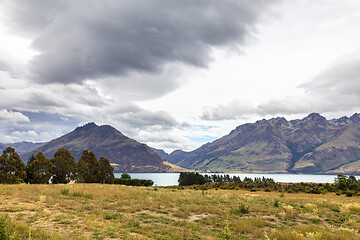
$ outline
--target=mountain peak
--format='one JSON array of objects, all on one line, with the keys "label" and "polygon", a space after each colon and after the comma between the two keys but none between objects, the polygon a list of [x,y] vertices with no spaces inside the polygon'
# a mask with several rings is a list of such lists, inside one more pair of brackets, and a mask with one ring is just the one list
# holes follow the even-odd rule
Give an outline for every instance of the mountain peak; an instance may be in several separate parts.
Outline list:
[{"label": "mountain peak", "polygon": [[84,130],[82,129],[87,130],[96,128],[100,127],[93,122],[90,122],[88,123],[87,123],[84,125],[76,128],[76,130]]},{"label": "mountain peak", "polygon": [[360,122],[360,114],[356,113],[354,114],[350,117],[350,120],[353,122]]},{"label": "mountain peak", "polygon": [[95,153],[98,158],[102,156],[108,159],[113,166],[116,172],[165,172],[170,170],[173,168],[165,164],[163,157],[152,150],[146,145],[138,142],[121,134],[118,130],[108,125],[99,126],[92,122],[91,122],[77,128],[73,131],[27,152],[22,155],[23,159],[27,159],[32,154],[39,152],[43,152],[46,157],[51,158],[59,148],[67,148],[76,160],[80,158],[84,149],[87,149]]},{"label": "mountain peak", "polygon": [[308,115],[308,116],[303,119],[306,120],[304,119],[309,120],[307,119],[311,120],[322,120],[326,118],[322,116],[318,113],[315,112]]}]

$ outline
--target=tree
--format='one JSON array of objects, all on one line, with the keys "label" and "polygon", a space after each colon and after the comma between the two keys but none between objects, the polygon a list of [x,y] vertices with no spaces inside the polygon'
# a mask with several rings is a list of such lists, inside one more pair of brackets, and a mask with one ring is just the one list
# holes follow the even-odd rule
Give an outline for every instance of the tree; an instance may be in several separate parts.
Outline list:
[{"label": "tree", "polygon": [[95,154],[91,151],[90,152],[86,149],[85,149],[77,164],[78,174],[78,180],[79,182],[92,183],[100,183],[100,179],[101,173],[99,161],[96,158]]},{"label": "tree", "polygon": [[56,184],[59,183],[69,183],[70,181],[75,179],[76,175],[76,163],[74,158],[68,150],[63,148],[61,148],[54,154],[54,158],[51,161],[53,165],[52,166],[52,170],[53,174],[52,183]]},{"label": "tree", "polygon": [[8,147],[3,151],[3,153],[0,157],[0,183],[6,183],[10,184],[23,182],[26,178],[26,169],[25,165],[21,160],[18,154],[16,153],[14,148]]},{"label": "tree", "polygon": [[200,185],[202,185],[206,183],[205,177],[202,175],[196,172],[197,173],[191,172],[181,172],[178,181],[180,186]]},{"label": "tree", "polygon": [[113,173],[114,169],[111,165],[108,159],[102,156],[103,157],[100,157],[99,161],[101,173],[100,180],[101,182],[109,184],[113,184],[114,182],[114,175]]},{"label": "tree", "polygon": [[131,176],[127,173],[122,173],[121,178],[122,179],[131,179]]},{"label": "tree", "polygon": [[39,152],[36,157],[32,155],[29,159],[26,169],[27,173],[27,182],[34,184],[45,184],[49,183],[49,179],[51,178],[52,174],[52,163],[49,159],[44,156],[42,152]]}]

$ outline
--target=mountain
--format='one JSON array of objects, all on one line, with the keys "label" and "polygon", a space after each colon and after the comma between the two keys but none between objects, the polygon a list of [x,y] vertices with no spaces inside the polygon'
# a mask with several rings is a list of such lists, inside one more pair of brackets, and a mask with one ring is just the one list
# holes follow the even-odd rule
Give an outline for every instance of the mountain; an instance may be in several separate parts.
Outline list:
[{"label": "mountain", "polygon": [[0,143],[0,150],[1,152],[7,148],[8,147],[10,147],[15,148],[17,153],[20,154],[24,153],[33,149],[45,143],[35,143],[23,141],[24,142],[10,143]]},{"label": "mountain", "polygon": [[163,150],[161,149],[152,148],[151,146],[151,149],[159,154],[163,157],[165,158],[166,157],[170,155]]},{"label": "mountain", "polygon": [[354,174],[360,173],[360,115],[356,113],[352,116],[329,120],[317,113],[313,113],[302,119],[288,121],[281,117],[244,124],[239,126],[227,135],[211,143],[208,143],[193,151],[187,152],[176,150],[164,159],[181,167],[200,170],[223,171],[282,173],[330,173],[335,174],[339,173]]},{"label": "mountain", "polygon": [[127,137],[114,128],[108,125],[98,126],[94,123],[90,123],[78,128],[67,134],[42,145],[21,155],[21,159],[28,159],[31,154],[36,154],[41,151],[48,158],[53,158],[55,152],[60,148],[64,148],[69,150],[76,160],[78,160],[82,154],[83,150],[86,149],[93,151],[98,159],[102,156],[107,157],[115,170],[115,172],[168,172],[173,170],[172,165],[164,160],[164,158],[147,146]]}]

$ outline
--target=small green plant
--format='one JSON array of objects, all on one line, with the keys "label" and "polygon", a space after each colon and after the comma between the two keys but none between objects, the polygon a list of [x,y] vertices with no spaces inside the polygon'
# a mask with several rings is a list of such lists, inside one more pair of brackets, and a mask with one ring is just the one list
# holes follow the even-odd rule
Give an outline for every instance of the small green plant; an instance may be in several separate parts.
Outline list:
[{"label": "small green plant", "polygon": [[229,232],[229,227],[228,214],[227,217],[225,225],[223,234],[225,238],[226,239],[230,239],[231,237],[230,230]]},{"label": "small green plant", "polygon": [[7,240],[12,238],[10,238],[14,231],[12,225],[11,227],[10,219],[9,219],[7,214],[6,214],[1,217],[0,218],[0,240]]},{"label": "small green plant", "polygon": [[321,222],[321,219],[317,218],[313,218],[311,219],[312,223],[317,224]]},{"label": "small green plant", "polygon": [[271,192],[271,188],[270,187],[266,187],[265,190],[265,192]]},{"label": "small green plant", "polygon": [[72,195],[75,197],[82,197],[84,194],[81,192],[74,192]]},{"label": "small green plant", "polygon": [[284,197],[284,193],[282,193],[281,192],[280,197]]},{"label": "small green plant", "polygon": [[69,189],[67,188],[63,189],[61,189],[61,194],[66,195],[70,194],[69,193]]},{"label": "small green plant", "polygon": [[107,220],[117,219],[122,216],[120,215],[122,214],[117,213],[113,213],[115,214],[106,214],[104,218]]},{"label": "small green plant", "polygon": [[274,208],[275,207],[279,207],[279,199],[275,199],[273,203]]},{"label": "small green plant", "polygon": [[241,203],[238,207],[239,208],[234,208],[236,209],[231,208],[231,212],[238,215],[243,214],[248,214],[249,212],[249,206],[247,206]]}]

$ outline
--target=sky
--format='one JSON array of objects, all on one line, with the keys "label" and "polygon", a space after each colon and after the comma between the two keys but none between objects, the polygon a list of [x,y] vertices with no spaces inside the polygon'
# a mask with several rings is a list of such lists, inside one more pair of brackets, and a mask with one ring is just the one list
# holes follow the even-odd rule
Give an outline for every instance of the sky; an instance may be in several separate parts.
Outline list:
[{"label": "sky", "polygon": [[317,112],[329,119],[352,115],[360,110],[360,0],[295,0],[291,1],[269,0],[170,0],[77,0],[49,1],[1,0],[0,5],[0,142],[5,143],[24,141],[45,142],[61,136],[88,122],[111,125],[129,137],[155,148],[163,149],[169,153],[175,149],[192,150],[227,134],[237,126],[248,122],[280,116],[289,120],[302,118],[313,112]]}]

